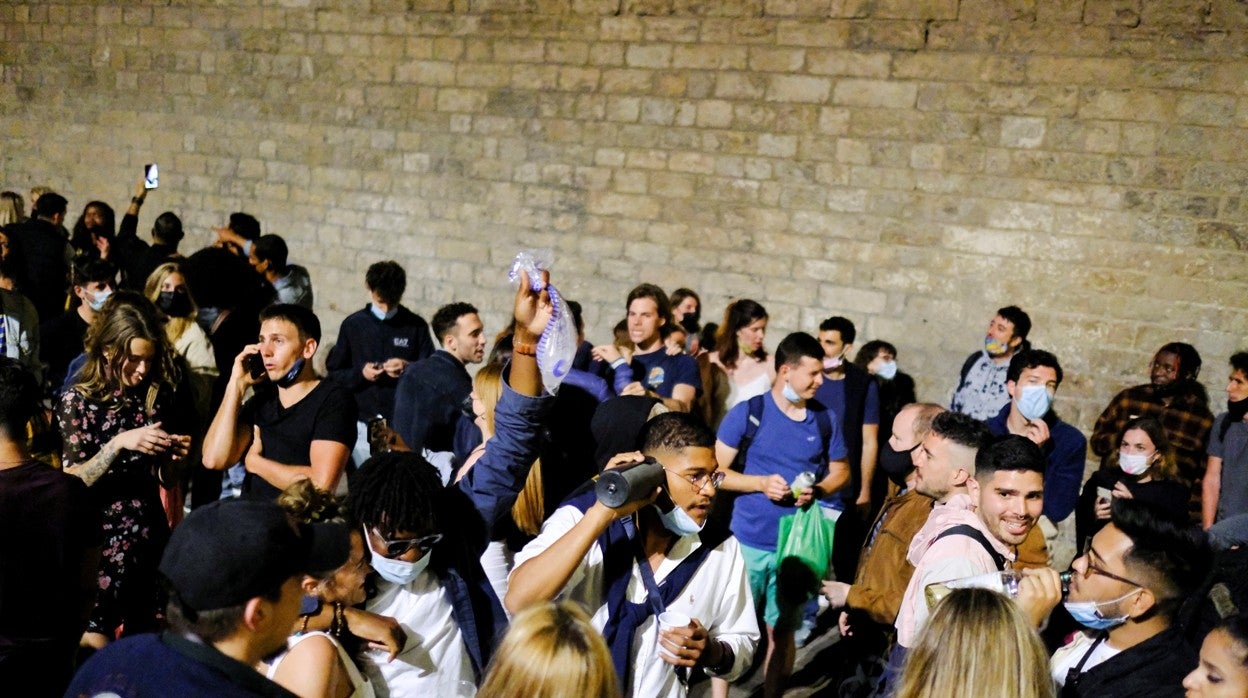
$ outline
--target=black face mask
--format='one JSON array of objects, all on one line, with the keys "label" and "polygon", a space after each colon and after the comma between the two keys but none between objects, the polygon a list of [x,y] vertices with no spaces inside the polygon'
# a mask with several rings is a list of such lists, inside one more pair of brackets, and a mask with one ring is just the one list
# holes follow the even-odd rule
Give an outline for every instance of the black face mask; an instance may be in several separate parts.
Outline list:
[{"label": "black face mask", "polygon": [[171,317],[184,317],[190,314],[192,308],[188,293],[183,292],[173,291],[161,291],[155,305],[167,315]]},{"label": "black face mask", "polygon": [[905,478],[913,467],[910,451],[895,451],[890,444],[885,444],[878,454],[878,466],[888,477],[894,483],[900,487],[905,487]]}]

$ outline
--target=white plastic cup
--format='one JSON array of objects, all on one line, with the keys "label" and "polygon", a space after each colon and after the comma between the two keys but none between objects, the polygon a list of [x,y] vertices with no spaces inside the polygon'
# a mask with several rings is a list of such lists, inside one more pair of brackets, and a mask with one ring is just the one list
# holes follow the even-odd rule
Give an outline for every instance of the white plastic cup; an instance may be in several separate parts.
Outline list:
[{"label": "white plastic cup", "polygon": [[[691,617],[681,612],[673,611],[665,611],[658,616],[660,636],[663,631],[679,628],[687,628],[692,622]],[[676,659],[677,657],[666,648],[662,643],[660,638],[658,645],[658,652],[670,658]]]}]

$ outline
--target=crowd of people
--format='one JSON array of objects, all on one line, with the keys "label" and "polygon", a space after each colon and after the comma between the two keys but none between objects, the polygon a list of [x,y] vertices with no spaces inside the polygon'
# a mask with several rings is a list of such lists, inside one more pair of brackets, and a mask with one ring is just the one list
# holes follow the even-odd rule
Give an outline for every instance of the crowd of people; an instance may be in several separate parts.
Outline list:
[{"label": "crowd of people", "polygon": [[[359,310],[344,319],[320,375],[313,364],[323,341],[309,272],[249,213],[231,213],[211,247],[183,256],[181,219],[171,211],[156,217],[148,242],[137,231],[149,191],[140,182],[119,223],[108,203],[89,202],[71,231],[64,227],[68,201],[44,186],[31,191],[31,217],[16,192],[0,193],[0,514],[8,542],[0,556],[0,678],[26,695],[503,696],[682,696],[695,689],[720,697],[755,672],[768,698],[789,687],[797,648],[821,631],[840,634],[821,681],[841,696],[1248,696],[1248,352],[1230,356],[1226,410],[1218,409],[1199,381],[1202,357],[1186,342],[1167,343],[1152,358],[1148,381],[1113,395],[1089,437],[1059,416],[1056,396],[1065,376],[1058,356],[1030,345],[1031,317],[1015,305],[996,310],[980,347],[949,372],[951,399],[920,402],[894,344],[879,338],[860,345],[852,319],[836,316],[769,346],[765,306],[740,297],[704,326],[698,293],[641,283],[625,295],[612,341],[588,342],[578,303],[552,295],[549,274],[520,275],[510,323],[493,337],[470,301],[447,302],[426,320],[402,303],[407,274],[392,260],[368,266]],[[571,314],[578,346],[558,386],[538,361],[559,312]],[[604,494],[607,481],[628,490],[620,501]],[[1101,465],[1085,480],[1089,449]]]}]

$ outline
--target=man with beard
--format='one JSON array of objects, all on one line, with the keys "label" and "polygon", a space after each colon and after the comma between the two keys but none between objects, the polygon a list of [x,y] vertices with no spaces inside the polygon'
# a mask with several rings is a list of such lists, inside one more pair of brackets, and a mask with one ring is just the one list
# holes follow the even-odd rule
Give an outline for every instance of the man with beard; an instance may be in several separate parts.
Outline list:
[{"label": "man with beard", "polygon": [[1213,419],[1205,390],[1197,381],[1201,365],[1201,356],[1189,343],[1168,343],[1158,350],[1151,363],[1151,383],[1125,389],[1113,398],[1097,420],[1091,439],[1091,450],[1102,459],[1102,468],[1117,468],[1118,441],[1126,422],[1137,417],[1153,417],[1161,423],[1167,437],[1176,450],[1180,473],[1187,480],[1198,483],[1204,468],[1206,448]]},{"label": "man with beard", "polygon": [[907,653],[915,644],[930,612],[923,592],[931,584],[964,578],[1003,569],[1016,558],[1016,547],[1025,540],[1042,512],[1045,459],[1039,447],[1025,437],[1011,435],[992,442],[984,424],[957,413],[947,412],[937,416],[915,459],[916,471],[915,489],[937,500],[926,523],[913,538],[906,558],[916,567],[904,595],[896,623],[897,638],[885,672],[886,685],[899,675]]},{"label": "man with beard", "polygon": [[988,325],[982,350],[974,352],[964,361],[960,373],[960,380],[951,400],[950,409],[955,412],[966,414],[980,420],[986,420],[996,415],[1010,400],[1006,390],[1006,376],[1010,361],[1016,352],[1029,348],[1027,337],[1031,328],[1031,321],[1026,312],[1016,306],[1008,306],[999,309]]}]

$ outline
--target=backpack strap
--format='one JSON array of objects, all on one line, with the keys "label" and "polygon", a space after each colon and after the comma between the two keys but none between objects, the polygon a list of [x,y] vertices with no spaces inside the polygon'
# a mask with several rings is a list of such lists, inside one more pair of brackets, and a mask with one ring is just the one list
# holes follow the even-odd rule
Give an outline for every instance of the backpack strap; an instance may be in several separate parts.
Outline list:
[{"label": "backpack strap", "polygon": [[1007,558],[995,549],[983,533],[977,528],[968,524],[961,524],[945,530],[936,537],[933,543],[949,536],[960,535],[971,538],[979,543],[992,558],[998,570],[1004,570]]},{"label": "backpack strap", "polygon": [[982,352],[974,352],[966,359],[960,371],[960,380],[958,388],[960,389],[965,382],[969,373],[982,354]]},{"label": "backpack strap", "polygon": [[738,450],[732,465],[732,469],[740,472],[744,470],[746,455],[760,427],[765,405],[764,400],[768,393],[764,393],[750,398],[748,402],[748,413],[744,431],[738,446]]}]

